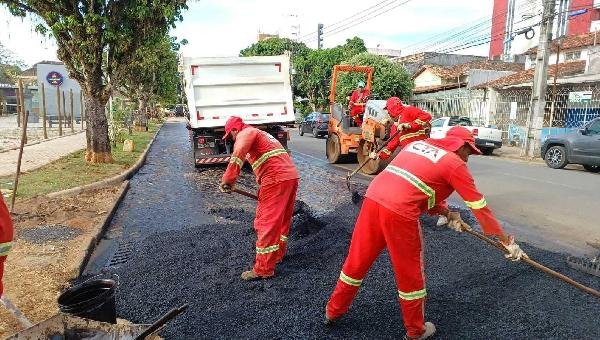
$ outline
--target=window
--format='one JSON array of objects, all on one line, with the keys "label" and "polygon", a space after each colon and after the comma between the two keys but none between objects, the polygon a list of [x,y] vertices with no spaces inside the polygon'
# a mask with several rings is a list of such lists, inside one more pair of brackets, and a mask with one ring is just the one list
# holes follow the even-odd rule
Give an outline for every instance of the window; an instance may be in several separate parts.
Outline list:
[{"label": "window", "polygon": [[565,53],[565,60],[568,61],[576,60],[580,60],[581,56],[581,51],[575,51],[573,52],[569,52]]},{"label": "window", "polygon": [[449,126],[456,126],[454,125],[463,126],[472,126],[472,123],[468,117],[460,117],[454,116],[452,117],[451,117],[449,122]]},{"label": "window", "polygon": [[600,135],[600,119],[598,119],[594,121],[587,127],[587,131],[589,135]]},{"label": "window", "polygon": [[431,124],[431,126],[432,128],[443,127],[444,123],[444,119],[436,119],[438,120],[434,120]]}]

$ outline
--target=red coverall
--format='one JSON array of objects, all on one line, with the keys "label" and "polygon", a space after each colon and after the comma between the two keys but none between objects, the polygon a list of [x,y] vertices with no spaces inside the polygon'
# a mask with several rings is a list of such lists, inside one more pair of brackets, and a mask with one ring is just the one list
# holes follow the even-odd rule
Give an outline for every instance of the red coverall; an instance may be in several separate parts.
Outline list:
[{"label": "red coverall", "polygon": [[472,177],[465,163],[453,152],[444,150],[443,140],[417,141],[404,148],[385,170],[375,177],[369,187],[352,235],[349,251],[334,291],[327,305],[326,311],[328,319],[335,319],[346,313],[370,267],[386,245],[393,265],[404,323],[409,337],[419,337],[424,331],[424,300],[426,295],[424,271],[423,240],[418,217],[424,212],[432,214],[439,213],[442,209],[440,204],[455,190],[464,199],[467,206],[471,208],[486,234],[491,235],[500,235],[504,232],[486,204],[485,198],[477,190]]},{"label": "red coverall", "polygon": [[257,234],[256,249],[256,258],[253,270],[257,275],[266,277],[274,275],[275,264],[280,262],[285,254],[288,236],[295,203],[299,175],[291,158],[283,147],[272,135],[248,125],[244,125],[237,135],[234,145],[234,149],[228,166],[221,181],[228,184],[234,184],[245,161],[250,163],[259,183],[258,200],[254,225]]},{"label": "red coverall", "polygon": [[365,88],[361,94],[358,90],[353,90],[350,100],[350,114],[353,119],[358,126],[362,126],[362,117],[364,113],[365,109],[365,105],[369,95],[369,90],[366,89]]},{"label": "red coverall", "polygon": [[12,243],[14,230],[9,211],[7,207],[4,202],[2,194],[0,194],[0,298],[3,293],[3,286],[2,281],[4,269],[4,263],[7,255],[12,247]]},{"label": "red coverall", "polygon": [[[431,115],[417,107],[411,106],[404,106],[401,111],[398,124],[408,123],[411,127],[408,129],[404,130],[390,141],[386,147],[379,153],[379,158],[386,160],[390,157],[398,146],[404,147],[412,142],[425,139],[429,137],[426,130],[431,120]],[[393,125],[390,132],[390,135],[394,135],[397,130],[397,126]]]}]

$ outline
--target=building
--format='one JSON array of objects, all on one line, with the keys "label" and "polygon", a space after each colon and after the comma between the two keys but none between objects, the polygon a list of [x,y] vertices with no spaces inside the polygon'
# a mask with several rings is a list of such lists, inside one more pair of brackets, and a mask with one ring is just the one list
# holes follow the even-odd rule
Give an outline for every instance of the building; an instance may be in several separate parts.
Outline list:
[{"label": "building", "polygon": [[[593,62],[600,53],[600,32],[591,32],[573,36],[568,36],[559,39],[555,39],[550,42],[550,50],[549,63],[550,65],[572,61],[585,61],[587,66],[595,68],[598,73],[600,70],[596,63]],[[534,68],[537,54],[537,47],[532,47],[524,53],[527,57],[525,65],[526,69]]]},{"label": "building", "polygon": [[401,55],[401,50],[392,49],[374,48],[368,48],[367,50],[369,53],[377,55],[386,57],[391,59],[400,57]]},{"label": "building", "polygon": [[411,75],[414,75],[423,65],[453,66],[474,61],[484,61],[488,58],[481,56],[451,54],[447,53],[427,52],[415,54],[401,57],[393,58],[392,61],[402,64]]},{"label": "building", "polygon": [[277,34],[273,34],[263,33],[259,32],[257,38],[257,40],[258,42],[266,40],[272,38],[277,38],[280,36]]},{"label": "building", "polygon": [[[510,61],[516,55],[522,54],[531,48],[537,46],[539,39],[539,24],[541,20],[543,8],[542,0],[494,0],[489,55],[490,59]],[[558,37],[571,37],[593,32],[600,28],[600,0],[556,0],[554,24],[552,35],[554,40]]]}]

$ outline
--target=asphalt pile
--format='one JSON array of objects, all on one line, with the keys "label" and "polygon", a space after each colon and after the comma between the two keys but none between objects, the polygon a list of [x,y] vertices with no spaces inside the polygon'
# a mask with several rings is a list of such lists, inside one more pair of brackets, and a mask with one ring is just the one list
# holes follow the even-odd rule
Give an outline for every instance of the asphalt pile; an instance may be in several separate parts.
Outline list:
[{"label": "asphalt pile", "polygon": [[[161,334],[167,339],[220,338],[374,339],[398,338],[404,333],[389,256],[385,251],[371,269],[349,313],[334,327],[328,328],[322,324],[326,302],[333,289],[346,253],[359,206],[353,205],[343,187],[330,182],[327,189],[347,202],[327,208],[313,205],[308,196],[300,202],[290,234],[288,255],[276,270],[276,278],[254,282],[244,282],[239,277],[241,272],[251,268],[254,258],[253,203],[244,198],[222,200],[222,195],[209,191],[202,192],[206,201],[219,200],[218,207],[209,209],[209,213],[230,222],[195,226],[156,234],[145,239],[129,262],[116,270],[121,280],[117,296],[118,316],[135,322],[149,323],[171,308],[186,303],[190,305],[189,310],[168,325]],[[473,237],[435,226],[436,218],[424,217],[422,221],[426,245],[426,267],[428,298],[425,318],[435,323],[439,333],[438,338],[509,338],[513,339],[556,338],[600,339],[599,319],[600,302],[523,264],[506,261],[501,253]],[[529,256],[598,290],[600,284],[596,278],[570,269],[562,255],[523,245]],[[466,221],[475,225],[471,215],[465,212]],[[313,185],[304,180],[300,190]]]}]

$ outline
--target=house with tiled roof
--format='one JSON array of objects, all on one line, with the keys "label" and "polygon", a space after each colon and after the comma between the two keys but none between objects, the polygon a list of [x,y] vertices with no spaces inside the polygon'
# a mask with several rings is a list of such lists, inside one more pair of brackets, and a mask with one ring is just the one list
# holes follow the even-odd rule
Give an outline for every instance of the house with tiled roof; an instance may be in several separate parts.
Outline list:
[{"label": "house with tiled roof", "polygon": [[[528,86],[530,87],[533,81],[535,69],[533,68],[529,68],[488,82],[477,85],[475,89],[495,88],[497,89],[512,86]],[[549,65],[547,74],[548,80],[552,80],[556,74],[557,79],[558,78],[583,74],[586,67],[586,61],[582,60],[578,60],[574,61],[570,61],[561,63],[557,65]]]},{"label": "house with tiled roof", "polygon": [[415,86],[413,93],[416,95],[444,91],[461,88],[470,88],[483,82],[487,82],[503,76],[524,70],[524,64],[510,63],[500,61],[478,60],[453,66],[424,65],[413,75],[413,79]]},{"label": "house with tiled roof", "polygon": [[[597,31],[573,36],[568,36],[558,39],[552,40],[549,45],[550,49],[549,64],[552,65],[557,63],[557,57],[558,59],[558,63],[561,63],[580,60],[587,61],[592,57],[600,52],[600,35]],[[526,68],[534,68],[535,66],[537,54],[537,47],[532,47],[524,53],[527,57],[525,65]]]}]

